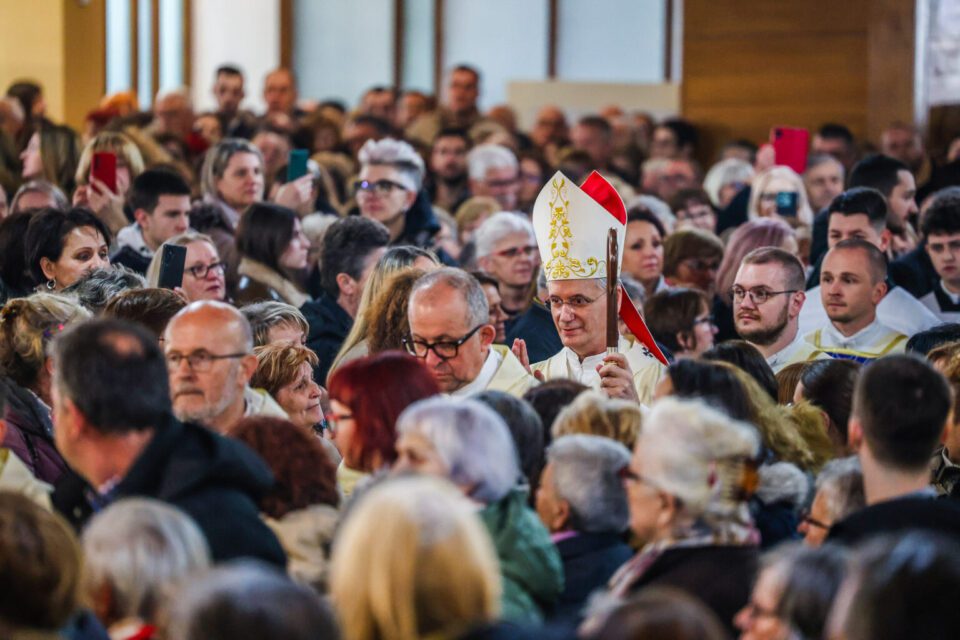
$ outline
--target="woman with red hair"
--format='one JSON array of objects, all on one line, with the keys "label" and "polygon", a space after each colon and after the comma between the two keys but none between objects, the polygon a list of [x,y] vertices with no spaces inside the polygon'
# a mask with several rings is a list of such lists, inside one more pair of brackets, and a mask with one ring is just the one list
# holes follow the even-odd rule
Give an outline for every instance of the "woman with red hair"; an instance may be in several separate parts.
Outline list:
[{"label": "woman with red hair", "polygon": [[333,440],[343,459],[337,471],[337,481],[344,496],[348,497],[361,479],[392,464],[396,458],[395,444],[397,436],[395,426],[396,420],[406,407],[419,400],[439,394],[440,390],[429,371],[415,357],[396,351],[389,351],[348,362],[335,370],[329,380],[328,389],[332,411],[327,420],[333,432]]}]

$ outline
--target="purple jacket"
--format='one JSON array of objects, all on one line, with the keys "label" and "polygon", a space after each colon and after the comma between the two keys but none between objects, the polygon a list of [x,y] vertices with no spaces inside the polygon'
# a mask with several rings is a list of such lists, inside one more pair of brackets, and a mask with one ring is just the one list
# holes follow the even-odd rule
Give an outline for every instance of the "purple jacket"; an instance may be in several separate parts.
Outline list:
[{"label": "purple jacket", "polygon": [[2,446],[11,450],[23,461],[37,479],[53,485],[68,467],[55,447],[53,440],[53,430],[50,412],[34,393],[20,386],[8,377],[0,377],[0,386],[6,389],[7,403],[4,418],[8,427]]}]

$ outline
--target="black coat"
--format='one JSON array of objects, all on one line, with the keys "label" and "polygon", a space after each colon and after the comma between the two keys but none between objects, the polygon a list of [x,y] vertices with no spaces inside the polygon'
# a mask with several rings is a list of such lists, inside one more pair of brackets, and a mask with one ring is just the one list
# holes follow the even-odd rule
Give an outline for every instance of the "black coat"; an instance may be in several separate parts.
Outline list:
[{"label": "black coat", "polygon": [[940,279],[933,266],[925,247],[925,243],[921,243],[918,247],[907,253],[891,263],[888,268],[889,277],[898,285],[902,287],[917,298],[921,298],[930,292],[939,289],[938,285]]},{"label": "black coat", "polygon": [[555,618],[573,621],[579,620],[582,616],[582,610],[589,597],[595,590],[603,588],[617,569],[632,557],[633,552],[620,535],[609,533],[581,533],[574,537],[559,541],[557,545],[563,564],[565,579],[564,590],[554,607]]},{"label": "black coat", "polygon": [[506,339],[505,343],[508,347],[512,346],[514,339],[519,338],[525,340],[530,363],[535,363],[548,359],[557,353],[563,348],[563,344],[559,336],[550,311],[540,303],[534,301],[527,310],[508,320],[505,324]]},{"label": "black coat", "polygon": [[633,592],[649,586],[664,586],[677,588],[698,598],[714,612],[735,638],[737,634],[733,626],[733,617],[749,600],[759,561],[759,551],[756,547],[744,546],[702,546],[704,547],[672,548],[663,552],[632,587]]},{"label": "black coat", "polygon": [[[273,484],[272,475],[265,463],[243,443],[224,437],[198,425],[180,422],[171,417],[156,430],[153,438],[107,498],[110,502],[127,497],[152,498],[179,508],[194,519],[208,542],[213,560],[218,562],[241,558],[254,558],[281,567],[286,567],[286,556],[276,537],[260,518],[258,502]],[[89,490],[78,491],[75,476],[73,483],[58,483],[54,496],[54,505],[70,519],[74,519],[89,505],[78,505],[75,501],[89,494]]]},{"label": "black coat", "polygon": [[151,258],[146,257],[138,251],[129,246],[123,246],[109,258],[112,265],[119,264],[133,271],[145,276],[151,262]]},{"label": "black coat", "polygon": [[884,501],[856,511],[832,526],[827,537],[827,541],[847,545],[853,545],[868,537],[879,534],[904,532],[908,530],[917,529],[936,532],[960,541],[960,501],[953,499],[941,499],[931,496],[917,496],[913,495]]},{"label": "black coat", "polygon": [[325,385],[328,373],[342,345],[353,325],[353,318],[331,297],[325,293],[315,300],[306,302],[300,309],[309,324],[309,329],[306,345],[318,355],[319,363],[314,370],[314,380],[321,385]]}]

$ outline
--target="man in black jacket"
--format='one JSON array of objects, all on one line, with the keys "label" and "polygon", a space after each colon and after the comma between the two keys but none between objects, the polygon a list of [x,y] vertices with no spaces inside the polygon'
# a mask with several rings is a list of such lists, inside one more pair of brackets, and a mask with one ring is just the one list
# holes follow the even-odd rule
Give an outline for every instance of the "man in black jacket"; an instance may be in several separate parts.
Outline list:
[{"label": "man in black jacket", "polygon": [[937,499],[935,490],[930,486],[929,462],[941,438],[951,406],[951,392],[945,379],[925,361],[909,354],[880,358],[863,370],[857,383],[849,426],[849,442],[857,451],[863,472],[866,507],[849,515],[831,528],[827,540],[851,545],[874,534],[898,532],[914,528],[931,530],[960,539],[960,503],[951,499]]},{"label": "man in black jacket", "polygon": [[173,417],[164,359],[154,338],[138,327],[118,320],[95,320],[77,326],[59,336],[54,348],[55,375],[52,388],[55,441],[60,452],[87,486],[65,498],[62,486],[53,500],[68,518],[98,510],[119,499],[135,496],[157,499],[181,509],[195,520],[205,535],[215,562],[248,556],[285,567],[285,555],[277,539],[260,519],[257,501],[270,487],[273,479],[265,463],[243,445],[194,424],[179,422]]}]

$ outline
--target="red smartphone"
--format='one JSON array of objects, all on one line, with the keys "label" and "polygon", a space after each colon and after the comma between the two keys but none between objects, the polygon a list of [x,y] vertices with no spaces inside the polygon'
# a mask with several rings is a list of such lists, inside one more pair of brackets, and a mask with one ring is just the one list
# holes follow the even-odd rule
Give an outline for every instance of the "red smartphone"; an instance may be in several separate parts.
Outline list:
[{"label": "red smartphone", "polygon": [[787,166],[802,175],[806,169],[810,135],[808,129],[777,126],[771,130],[770,141],[775,151],[775,164]]},{"label": "red smartphone", "polygon": [[94,178],[104,183],[113,193],[117,193],[117,182],[116,178],[117,160],[116,154],[111,152],[94,152],[91,165],[91,185]]}]

